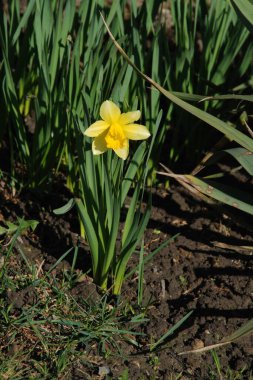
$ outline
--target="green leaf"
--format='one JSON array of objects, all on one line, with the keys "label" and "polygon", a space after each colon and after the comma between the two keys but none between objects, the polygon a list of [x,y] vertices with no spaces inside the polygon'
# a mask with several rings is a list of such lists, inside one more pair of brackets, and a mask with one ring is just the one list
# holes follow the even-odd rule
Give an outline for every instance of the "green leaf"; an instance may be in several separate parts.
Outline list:
[{"label": "green leaf", "polygon": [[253,95],[242,95],[232,94],[208,96],[194,94],[190,94],[181,92],[172,92],[172,94],[183,100],[187,101],[198,102],[206,101],[219,100],[241,100],[251,102],[253,102]]},{"label": "green leaf", "polygon": [[189,318],[193,312],[194,311],[190,311],[180,320],[171,328],[155,343],[150,346],[150,350],[152,351],[160,345],[171,335]]},{"label": "green leaf", "polygon": [[223,339],[222,340],[223,343],[229,343],[247,335],[253,332],[253,319],[251,319],[237,330],[229,336]]},{"label": "green leaf", "polygon": [[[144,265],[145,266],[149,261],[153,259],[153,257],[157,254],[164,248],[167,246],[177,238],[180,234],[179,233],[168,239],[164,242],[157,248],[153,251],[151,252],[146,256],[145,257],[143,261]],[[130,277],[135,274],[138,269],[138,266],[136,266],[130,271],[126,274],[125,279],[129,278]]]},{"label": "green leaf", "polygon": [[131,160],[123,180],[121,194],[122,194],[121,201],[122,206],[124,202],[130,188],[133,183],[133,179],[134,179],[138,169],[144,157],[146,149],[146,143],[142,142],[138,147],[135,152],[133,157]]},{"label": "green leaf", "polygon": [[138,305],[141,306],[142,304],[143,296],[143,292],[144,274],[144,239],[142,239],[141,247],[140,252],[139,262],[138,279]]},{"label": "green leaf", "polygon": [[7,233],[8,229],[1,226],[0,227],[0,235],[5,235],[3,234]]},{"label": "green leaf", "polygon": [[[120,293],[121,287],[125,277],[125,273],[128,262],[138,243],[142,237],[147,226],[150,217],[151,211],[151,202],[152,196],[149,192],[149,198],[148,203],[146,209],[143,214],[141,219],[137,226],[135,220],[132,226],[132,230],[128,234],[125,241],[120,254],[117,264],[115,274],[114,284],[113,289],[113,293],[117,295]],[[139,218],[138,214],[135,216]]]},{"label": "green leaf", "polygon": [[21,230],[22,231],[26,229],[30,228],[34,231],[37,226],[39,223],[38,221],[34,220],[25,220],[22,218],[18,218],[19,227]]},{"label": "green leaf", "polygon": [[22,29],[26,27],[28,20],[31,14],[34,9],[36,2],[36,0],[30,0],[28,3],[24,13],[20,22],[12,39],[12,45],[14,45],[20,36]]},{"label": "green leaf", "polygon": [[221,160],[225,154],[229,154],[252,176],[253,176],[253,154],[247,150],[243,148],[239,147],[235,148],[233,148],[220,151],[217,152],[212,155],[205,163],[206,167],[214,164]]},{"label": "green leaf", "polygon": [[5,235],[3,234],[12,235],[18,231],[21,233],[30,228],[34,231],[37,226],[39,223],[38,221],[32,220],[25,220],[21,218],[17,218],[18,220],[18,224],[17,224],[7,221],[5,223],[7,227],[0,226],[0,235]]},{"label": "green leaf", "polygon": [[252,195],[248,193],[238,190],[226,185],[221,184],[211,180],[202,179],[189,175],[179,176],[179,177],[189,183],[198,191],[210,197],[228,205],[245,212],[253,215],[253,202]]},{"label": "green leaf", "polygon": [[120,220],[120,203],[118,199],[114,199],[113,215],[113,219],[112,226],[108,240],[106,249],[106,253],[105,257],[104,264],[102,271],[102,278],[103,280],[107,280],[110,268],[114,259],[115,259],[116,246],[116,242],[119,230]]},{"label": "green leaf", "polygon": [[244,24],[250,31],[252,34],[253,32],[253,4],[248,0],[230,0],[230,2],[236,12],[238,16]]},{"label": "green leaf", "polygon": [[55,209],[53,210],[54,214],[59,215],[65,214],[66,213],[72,209],[75,204],[75,200],[73,198],[71,199],[63,206],[57,209]]},{"label": "green leaf", "polygon": [[76,198],[75,201],[79,214],[85,229],[85,233],[86,233],[90,248],[92,257],[93,273],[94,276],[98,275],[97,274],[98,267],[99,263],[99,254],[101,253],[99,249],[99,243],[97,233],[91,220],[86,208],[81,200]]}]

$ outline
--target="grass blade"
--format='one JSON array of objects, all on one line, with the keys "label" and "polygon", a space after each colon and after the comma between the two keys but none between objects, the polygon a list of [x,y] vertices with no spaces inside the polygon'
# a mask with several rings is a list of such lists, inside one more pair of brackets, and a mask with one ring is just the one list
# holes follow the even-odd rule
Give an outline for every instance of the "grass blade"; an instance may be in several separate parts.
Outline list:
[{"label": "grass blade", "polygon": [[160,345],[164,343],[166,339],[176,331],[192,314],[193,312],[193,310],[189,312],[181,319],[171,328],[155,343],[150,346],[150,351],[152,351]]},{"label": "grass blade", "polygon": [[253,319],[252,319],[246,323],[233,333],[230,336],[223,338],[221,342],[207,346],[198,349],[186,351],[179,353],[179,355],[183,355],[193,353],[200,353],[204,352],[221,347],[232,343],[243,337],[245,337],[253,332]]}]

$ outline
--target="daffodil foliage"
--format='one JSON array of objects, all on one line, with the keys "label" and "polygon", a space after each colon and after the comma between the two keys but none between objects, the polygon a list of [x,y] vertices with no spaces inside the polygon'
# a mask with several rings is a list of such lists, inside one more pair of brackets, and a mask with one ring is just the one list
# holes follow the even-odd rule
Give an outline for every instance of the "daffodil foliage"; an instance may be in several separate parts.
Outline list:
[{"label": "daffodil foliage", "polygon": [[[112,289],[112,294],[119,295],[130,257],[135,252],[135,248],[142,238],[150,216],[151,204],[151,195],[143,212],[142,202],[148,170],[148,162],[159,124],[162,116],[161,111],[152,128],[153,132],[151,138],[148,128],[134,122],[140,119],[141,113],[137,111],[122,113],[117,105],[108,99],[102,103],[100,110],[101,120],[96,121],[87,128],[83,127],[82,123],[79,119],[76,125],[78,154],[77,155],[80,178],[80,196],[73,201],[78,210],[89,246],[92,258],[92,265],[94,281],[104,290]],[[133,145],[129,148],[129,140],[147,140]],[[131,187],[132,198],[126,206],[126,198]],[[119,228],[122,221],[124,228]],[[80,137],[83,132],[84,140]]]}]

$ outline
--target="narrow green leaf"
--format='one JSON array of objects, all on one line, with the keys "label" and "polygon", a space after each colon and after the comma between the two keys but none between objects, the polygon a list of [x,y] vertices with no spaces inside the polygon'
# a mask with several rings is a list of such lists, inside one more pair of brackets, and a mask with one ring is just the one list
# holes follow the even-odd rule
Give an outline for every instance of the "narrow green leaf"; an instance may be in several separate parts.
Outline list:
[{"label": "narrow green leaf", "polygon": [[43,67],[43,62],[45,59],[45,57],[43,57],[44,50],[43,35],[41,19],[41,9],[39,5],[39,2],[37,2],[36,5],[36,9],[34,21],[34,27],[36,42],[36,46],[38,54],[39,62],[40,66]]},{"label": "narrow green leaf", "polygon": [[146,143],[142,142],[138,147],[135,152],[133,157],[132,158],[128,167],[122,183],[122,187],[121,192],[122,195],[121,200],[121,204],[122,206],[124,202],[129,190],[133,183],[133,179],[134,179],[138,169],[144,157],[146,149]]},{"label": "narrow green leaf", "polygon": [[126,238],[125,243],[122,247],[116,269],[113,290],[114,294],[116,295],[120,293],[121,287],[125,277],[125,273],[128,262],[136,247],[136,246],[142,237],[147,226],[150,217],[151,211],[151,200],[152,196],[150,192],[148,203],[146,209],[138,226],[136,227],[135,223],[133,224],[132,229]]},{"label": "narrow green leaf", "polygon": [[106,252],[104,264],[102,271],[102,278],[105,279],[104,277],[108,277],[108,272],[111,266],[114,259],[115,259],[116,249],[116,242],[119,230],[120,220],[120,206],[119,202],[116,198],[114,201],[113,214],[113,219],[112,226],[106,248]]},{"label": "narrow green leaf", "polygon": [[64,253],[53,265],[54,266],[51,266],[47,272],[47,274],[49,274],[64,260],[74,248],[73,247],[71,248]]},{"label": "narrow green leaf", "polygon": [[59,215],[65,214],[66,213],[72,209],[75,204],[75,200],[73,198],[71,199],[63,206],[57,209],[55,209],[53,210],[54,214]]},{"label": "narrow green leaf", "polygon": [[144,274],[144,239],[142,239],[141,247],[140,252],[139,261],[138,280],[138,305],[141,306],[142,304],[143,296],[143,292]]},{"label": "narrow green leaf", "polygon": [[205,163],[206,166],[210,166],[215,164],[221,160],[225,154],[229,154],[230,155],[252,176],[253,176],[253,154],[247,150],[243,148],[237,147],[238,148],[233,148],[220,151],[216,152],[213,154],[211,156]]},{"label": "narrow green leaf", "polygon": [[229,336],[223,339],[222,338],[222,342],[231,342],[236,340],[249,334],[253,332],[253,319],[250,320]]},{"label": "narrow green leaf", "polygon": [[248,0],[230,0],[230,2],[237,14],[240,18],[244,24],[250,31],[252,34],[253,32],[253,4]]},{"label": "narrow green leaf", "polygon": [[245,212],[253,215],[253,202],[251,194],[242,191],[238,191],[238,190],[226,185],[221,184],[211,180],[200,179],[196,177],[189,175],[179,176],[183,180],[185,177],[186,182],[190,183],[196,190],[210,197],[228,205]]},{"label": "narrow green leaf", "polygon": [[155,343],[150,346],[150,350],[152,351],[160,345],[164,343],[166,339],[176,331],[191,315],[194,312],[192,311],[189,312],[171,328]]},{"label": "narrow green leaf", "polygon": [[86,233],[90,248],[92,257],[93,270],[93,274],[95,278],[96,277],[99,263],[99,258],[100,253],[99,248],[99,243],[98,239],[97,232],[94,228],[94,226],[86,209],[81,200],[76,198],[75,201],[76,205],[78,209],[79,215],[81,219],[85,229],[85,233]]},{"label": "narrow green leaf", "polygon": [[[164,242],[156,249],[150,253],[146,256],[145,255],[144,261],[144,265],[146,265],[149,261],[153,259],[153,257],[157,254],[164,248],[169,245],[169,243],[173,242],[180,234],[179,233],[168,239]],[[129,278],[130,277],[135,274],[138,269],[138,266],[137,266],[134,268],[126,274],[125,279]]]},{"label": "narrow green leaf", "polygon": [[[220,95],[210,96],[204,97],[203,95],[202,99],[199,99],[199,101],[203,101],[220,100],[241,100],[251,102],[253,102],[253,96],[251,95],[240,95],[232,94],[228,94],[226,95]],[[197,97],[198,99],[199,95],[192,95],[192,100],[194,100],[194,98],[197,102]],[[190,94],[188,99],[191,100],[191,96]],[[180,93],[178,93],[179,98],[180,97]],[[182,95],[183,96],[186,94]],[[185,100],[187,100],[186,98]]]},{"label": "narrow green leaf", "polygon": [[136,210],[137,204],[139,200],[140,189],[140,185],[138,184],[137,184],[133,195],[131,199],[130,205],[127,214],[127,216],[125,221],[124,228],[122,236],[122,246],[124,246],[126,241],[129,236],[129,233],[130,231],[133,227],[134,218],[136,217]]},{"label": "narrow green leaf", "polygon": [[24,13],[20,22],[13,36],[12,41],[12,45],[14,45],[17,41],[23,28],[25,28],[29,19],[30,16],[34,9],[36,2],[36,0],[30,0],[28,3]]}]

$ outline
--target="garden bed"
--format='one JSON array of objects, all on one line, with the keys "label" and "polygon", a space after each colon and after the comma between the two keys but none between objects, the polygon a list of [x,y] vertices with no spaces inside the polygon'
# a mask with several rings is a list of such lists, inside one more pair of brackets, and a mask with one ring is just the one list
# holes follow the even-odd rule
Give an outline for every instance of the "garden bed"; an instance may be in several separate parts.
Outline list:
[{"label": "garden bed", "polygon": [[[55,380],[101,379],[158,379],[183,380],[188,379],[235,380],[252,378],[252,336],[241,333],[243,338],[208,352],[208,346],[221,342],[247,323],[247,332],[253,331],[252,306],[252,257],[253,247],[252,220],[253,210],[252,197],[253,151],[251,106],[252,100],[252,47],[253,7],[251,0],[171,1],[103,1],[34,1],[3,1],[0,22],[1,121],[0,167],[0,380],[46,379]],[[159,177],[160,161],[175,173],[171,182]],[[152,211],[149,196],[150,190],[153,196]],[[214,205],[214,198],[223,204]]]},{"label": "garden bed", "polygon": [[[100,353],[97,343],[87,348],[77,343],[79,353],[83,352],[85,359],[73,354],[63,373],[57,370],[52,358],[46,355],[38,335],[29,338],[30,328],[19,328],[14,340],[12,335],[14,327],[5,327],[0,344],[6,358],[10,359],[17,354],[22,346],[24,354],[14,366],[16,371],[27,369],[37,378],[39,372],[34,362],[47,364],[51,378],[63,379],[106,378],[105,373],[109,371],[111,378],[116,379],[128,368],[128,379],[202,379],[219,378],[219,364],[214,363],[215,353],[177,355],[181,352],[216,343],[233,332],[252,317],[253,280],[252,250],[244,247],[253,247],[250,220],[243,217],[245,226],[237,225],[237,219],[226,209],[210,207],[203,203],[197,202],[182,188],[175,186],[168,190],[158,189],[154,191],[152,216],[145,234],[145,257],[167,240],[173,238],[144,268],[144,287],[142,308],[137,306],[138,273],[127,280],[124,285],[116,314],[119,318],[125,309],[126,321],[121,322],[121,326],[129,327],[129,315],[144,313],[148,321],[135,324],[134,331],[144,335],[134,337],[135,345],[124,342],[124,333],[117,338],[121,353],[108,345],[107,355]],[[95,299],[98,304],[100,297],[94,284],[82,273],[87,271],[90,263],[88,248],[84,240],[78,237],[78,222],[75,215],[72,211],[63,218],[54,215],[52,210],[67,201],[68,193],[60,194],[61,183],[53,187],[50,193],[23,192],[18,196],[13,197],[4,189],[5,185],[2,181],[1,198],[1,220],[15,220],[17,216],[27,219],[37,219],[40,223],[34,233],[26,233],[17,240],[10,257],[8,267],[9,275],[12,274],[14,287],[3,293],[1,302],[12,306],[9,314],[17,320],[23,312],[40,304],[43,297],[51,297],[51,313],[54,307],[54,293],[48,284],[45,293],[28,278],[28,270],[23,255],[38,269],[38,278],[42,278],[54,265],[62,254],[74,246],[79,245],[75,274],[78,281],[68,282],[64,273],[70,273],[73,257],[73,251],[50,272],[53,278],[80,305],[86,299]],[[216,350],[222,373],[227,376],[230,370],[241,379],[248,379],[252,370],[252,336]],[[150,344],[157,342],[162,335],[190,311],[194,311],[177,331],[155,350],[150,351]],[[137,253],[129,264],[133,269],[138,263]],[[12,378],[2,370],[4,379]],[[61,353],[55,350],[55,357]],[[66,319],[74,317],[66,314]]]}]

